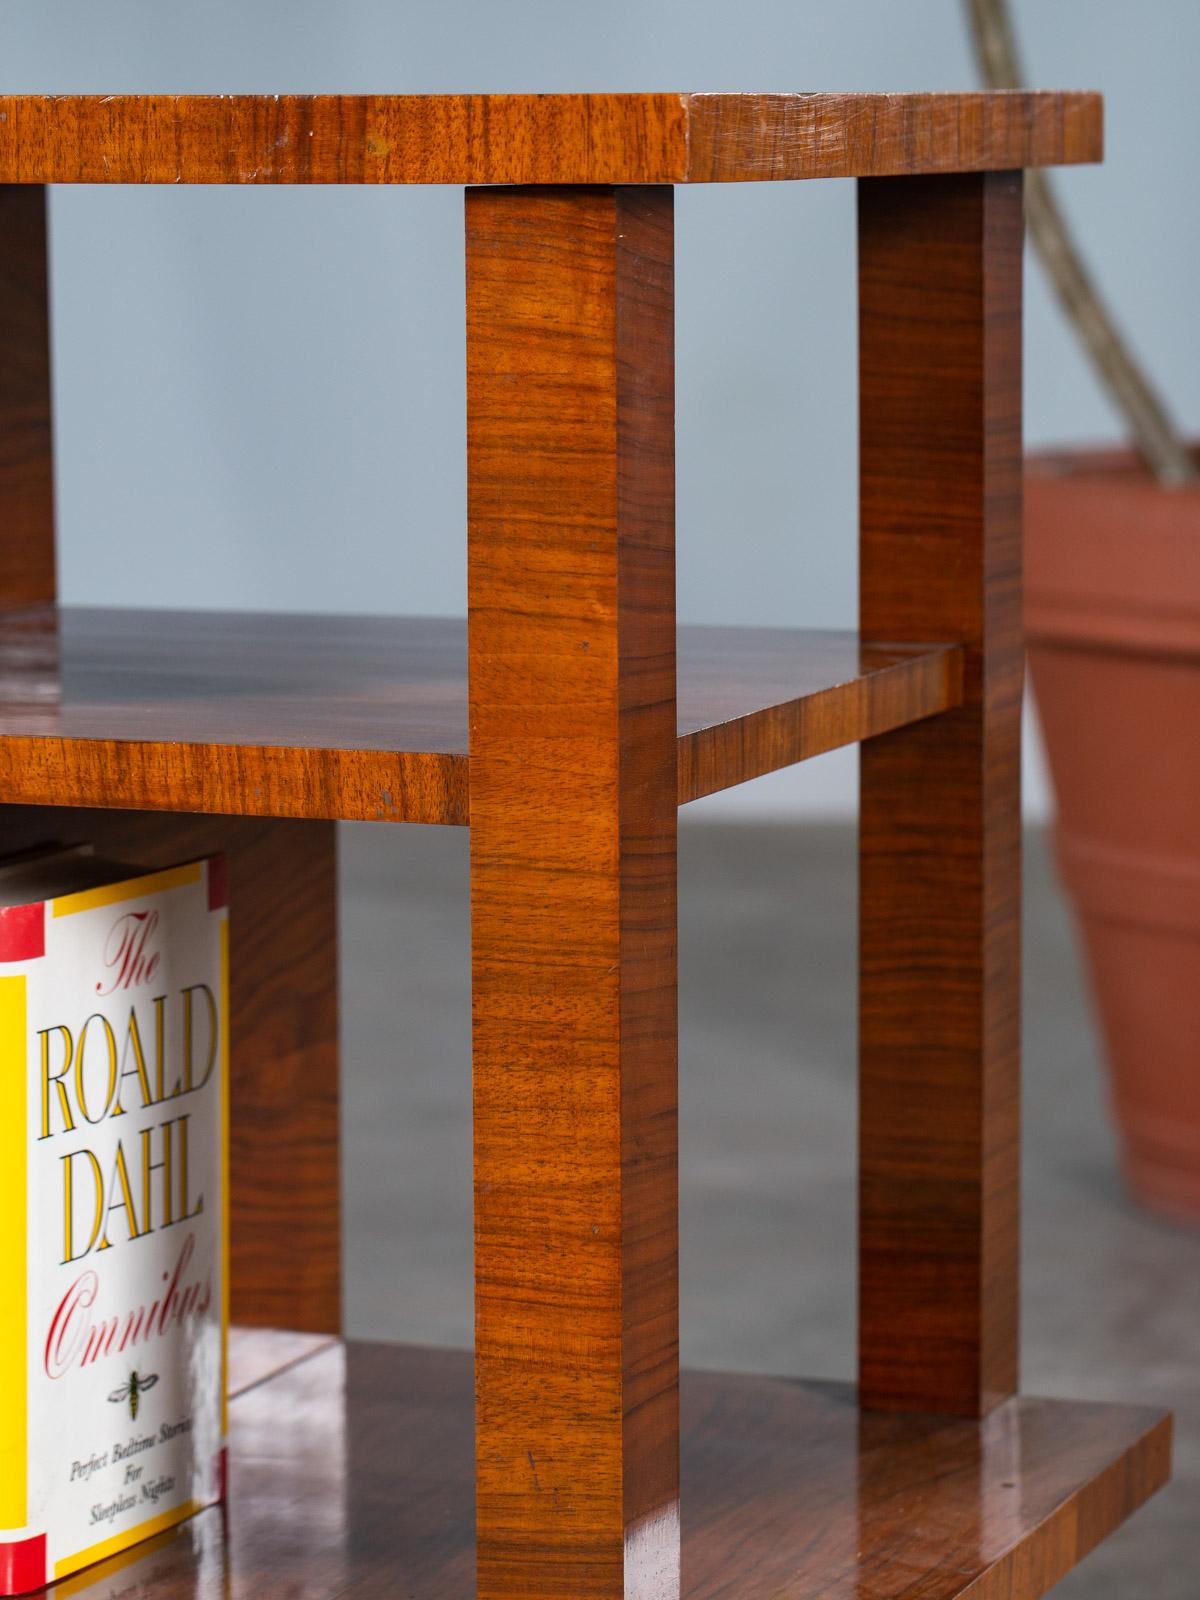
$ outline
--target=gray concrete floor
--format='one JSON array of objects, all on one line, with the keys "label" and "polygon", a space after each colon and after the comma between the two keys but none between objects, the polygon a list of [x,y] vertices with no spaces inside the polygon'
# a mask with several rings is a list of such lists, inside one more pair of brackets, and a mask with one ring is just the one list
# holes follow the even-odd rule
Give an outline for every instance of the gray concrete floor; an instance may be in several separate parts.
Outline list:
[{"label": "gray concrete floor", "polygon": [[[682,1344],[685,1363],[834,1377],[853,1375],[854,1134],[854,833],[848,828],[690,823],[681,832],[681,1162]],[[1175,1408],[1179,1426],[1175,1483],[1055,1590],[1056,1600],[1196,1600],[1200,1584],[1200,1237],[1141,1213],[1122,1192],[1074,935],[1038,835],[1026,851],[1023,1387],[1033,1394],[1140,1401]],[[471,1342],[467,842],[466,831],[361,825],[342,829],[348,1331],[357,1336],[465,1345]]]}]

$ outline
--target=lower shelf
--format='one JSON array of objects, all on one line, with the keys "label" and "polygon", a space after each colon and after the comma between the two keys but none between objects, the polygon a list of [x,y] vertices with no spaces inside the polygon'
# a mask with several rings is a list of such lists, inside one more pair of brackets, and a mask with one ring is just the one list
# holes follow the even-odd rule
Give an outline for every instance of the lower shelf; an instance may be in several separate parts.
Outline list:
[{"label": "lower shelf", "polygon": [[[986,1600],[1027,1600],[1041,1594],[1166,1481],[1171,1443],[1170,1418],[1144,1409],[1023,1399],[1006,1403],[983,1422],[860,1413],[847,1386],[691,1372],[683,1380],[683,1593],[695,1600],[788,1600],[819,1595],[824,1600]],[[228,1539],[217,1509],[70,1582],[96,1596],[220,1596],[327,1600],[346,1591],[448,1600],[474,1600],[472,1363],[467,1353],[408,1347],[337,1343],[253,1332],[235,1345]]]}]

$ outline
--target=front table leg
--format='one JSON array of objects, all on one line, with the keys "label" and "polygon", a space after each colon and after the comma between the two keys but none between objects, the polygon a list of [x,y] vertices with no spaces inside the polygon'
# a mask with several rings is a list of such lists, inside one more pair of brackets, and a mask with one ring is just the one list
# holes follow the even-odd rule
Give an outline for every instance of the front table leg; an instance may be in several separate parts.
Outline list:
[{"label": "front table leg", "polygon": [[470,189],[466,197],[468,394],[471,834],[474,1064],[478,1596],[669,1600],[679,1592],[676,968],[676,788],[672,192],[669,188]]}]

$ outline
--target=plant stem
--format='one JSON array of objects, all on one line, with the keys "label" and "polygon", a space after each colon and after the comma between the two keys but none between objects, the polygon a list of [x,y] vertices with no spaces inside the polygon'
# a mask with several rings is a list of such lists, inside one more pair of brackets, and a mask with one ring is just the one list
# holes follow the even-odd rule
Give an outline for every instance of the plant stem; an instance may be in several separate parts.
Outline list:
[{"label": "plant stem", "polygon": [[[1047,178],[1040,170],[1026,173],[1026,212],[1029,234],[1065,314],[1113,400],[1125,418],[1136,449],[1160,483],[1167,486],[1200,482],[1197,464],[1161,400],[1125,342],[1093,282]],[[1018,89],[1024,84],[1007,0],[966,0],[977,56],[985,83],[993,89]]]}]

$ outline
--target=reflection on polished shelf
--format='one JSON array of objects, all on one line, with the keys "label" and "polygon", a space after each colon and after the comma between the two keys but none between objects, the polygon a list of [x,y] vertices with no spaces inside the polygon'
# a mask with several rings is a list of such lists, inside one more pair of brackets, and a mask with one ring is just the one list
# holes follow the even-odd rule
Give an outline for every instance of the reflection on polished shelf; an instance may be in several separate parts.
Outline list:
[{"label": "reflection on polished shelf", "polygon": [[[1104,1527],[1131,1511],[1163,1479],[1169,1451],[1169,1428],[1145,1410],[1031,1400],[1010,1401],[980,1423],[927,1416],[860,1413],[847,1385],[687,1372],[682,1383],[684,1577],[688,1595],[829,1594],[863,1600],[893,1600],[917,1574],[931,1574],[920,1592],[931,1600],[949,1600],[986,1575],[1000,1593],[1033,1593],[1053,1582],[1088,1551]],[[333,1595],[357,1585],[396,1586],[425,1600],[472,1600],[474,1581],[472,1366],[469,1353],[243,1332],[233,1340],[233,1457],[228,1545],[219,1536],[220,1512],[205,1513],[190,1530],[96,1580],[96,1600],[148,1579],[154,1594],[183,1596],[268,1582],[289,1595]],[[1121,1473],[1107,1472],[1115,1456],[1125,1457]]]}]

